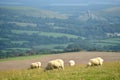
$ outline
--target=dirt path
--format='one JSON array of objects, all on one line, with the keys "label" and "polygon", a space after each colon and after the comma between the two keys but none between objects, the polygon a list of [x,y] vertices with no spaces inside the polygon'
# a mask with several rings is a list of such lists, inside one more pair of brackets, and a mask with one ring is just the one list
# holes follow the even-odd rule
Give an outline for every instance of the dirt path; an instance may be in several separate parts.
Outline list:
[{"label": "dirt path", "polygon": [[25,69],[29,68],[29,67],[32,62],[41,61],[42,63],[42,67],[45,67],[46,66],[48,61],[54,59],[60,58],[64,60],[65,61],[65,65],[68,65],[68,62],[70,59],[75,60],[76,64],[85,64],[87,63],[89,59],[96,57],[98,57],[98,56],[103,58],[105,61],[105,62],[116,61],[120,61],[120,51],[119,53],[111,52],[73,52],[71,53],[56,54],[55,54],[43,56],[39,58],[26,60],[22,60],[10,61],[6,61],[0,62],[0,70],[5,70],[20,69]]}]

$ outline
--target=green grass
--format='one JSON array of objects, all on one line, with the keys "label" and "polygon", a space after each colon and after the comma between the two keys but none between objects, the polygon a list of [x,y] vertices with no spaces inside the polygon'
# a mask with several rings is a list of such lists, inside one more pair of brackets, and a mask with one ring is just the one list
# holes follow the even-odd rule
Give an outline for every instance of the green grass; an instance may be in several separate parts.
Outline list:
[{"label": "green grass", "polygon": [[27,50],[31,50],[31,48],[7,48],[8,52],[10,50],[21,50],[26,51]]},{"label": "green grass", "polygon": [[48,44],[50,45],[46,45],[34,46],[34,48],[39,48],[50,49],[54,49],[54,47],[61,46],[63,46],[63,48],[67,46],[69,44]]},{"label": "green grass", "polygon": [[26,34],[30,35],[34,33],[38,33],[40,31],[32,31],[20,30],[12,30],[13,33],[20,34],[26,33]]},{"label": "green grass", "polygon": [[48,36],[59,37],[63,37],[64,36],[70,38],[78,38],[78,36],[69,34],[61,33],[48,32],[41,32],[40,35]]},{"label": "green grass", "polygon": [[110,39],[98,40],[96,40],[90,41],[94,44],[104,46],[114,46],[120,44],[120,38],[108,38]]},{"label": "green grass", "polygon": [[42,56],[49,55],[47,54],[38,54],[40,55],[35,55],[27,56],[15,57],[8,58],[2,59],[0,59],[0,62],[4,61],[8,61],[19,60],[23,60],[32,59],[36,58],[36,59],[41,57]]},{"label": "green grass", "polygon": [[101,67],[95,67],[85,68],[85,65],[78,65],[74,67],[67,67],[69,66],[65,67],[65,69],[63,70],[56,70],[44,72],[43,69],[26,70],[14,70],[4,71],[0,71],[0,80],[120,80],[120,62],[109,62],[111,63],[106,63]]},{"label": "green grass", "polygon": [[10,40],[7,38],[0,38],[0,40]]},{"label": "green grass", "polygon": [[43,45],[37,46],[33,46],[33,48],[40,49],[46,49],[54,51],[64,51],[64,48],[67,47],[68,44],[51,44],[47,45]]},{"label": "green grass", "polygon": [[30,41],[11,41],[14,45],[14,43],[18,44],[21,44],[29,42]]},{"label": "green grass", "polygon": [[116,44],[107,43],[103,42],[96,42],[92,44],[100,45],[104,47],[105,46],[115,46]]},{"label": "green grass", "polygon": [[19,26],[26,27],[27,26],[36,27],[38,25],[33,23],[28,23],[16,22],[8,22],[10,23],[14,23]]},{"label": "green grass", "polygon": [[30,35],[34,33],[38,34],[39,35],[46,36],[51,37],[49,36],[56,37],[63,37],[64,36],[70,38],[78,38],[78,36],[69,34],[61,33],[49,32],[45,32],[33,31],[21,30],[12,30],[13,33],[20,34],[26,33],[26,34]]}]

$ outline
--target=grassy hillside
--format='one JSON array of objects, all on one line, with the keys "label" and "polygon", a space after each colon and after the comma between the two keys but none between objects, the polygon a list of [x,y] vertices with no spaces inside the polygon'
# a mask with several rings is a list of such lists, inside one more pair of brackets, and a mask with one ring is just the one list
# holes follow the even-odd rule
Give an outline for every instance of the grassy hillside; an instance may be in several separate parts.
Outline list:
[{"label": "grassy hillside", "polygon": [[56,12],[53,12],[48,10],[44,10],[40,9],[42,10],[35,8],[31,7],[19,6],[13,7],[15,6],[11,7],[13,6],[1,6],[0,9],[5,9],[3,10],[10,11],[12,13],[16,14],[29,16],[33,17],[37,17],[50,18],[56,18],[63,19],[67,19],[67,16],[63,15],[65,14],[60,14]]},{"label": "grassy hillside", "polygon": [[102,10],[104,11],[104,15],[106,12],[106,15],[117,16],[119,16],[120,12],[120,6],[116,7],[114,7]]},{"label": "grassy hillside", "polygon": [[[110,13],[99,11],[100,10],[94,11],[83,11],[79,13],[73,14],[66,14],[66,15],[47,10],[44,10],[31,7],[19,6],[0,6],[0,58],[29,55],[35,54],[48,53],[55,53],[60,51],[63,52],[70,51],[89,50],[98,50],[100,44],[100,46],[102,45],[101,51],[105,50],[103,49],[108,49],[106,51],[119,51],[119,41],[112,40],[112,41],[107,40],[108,39],[116,38],[120,38],[119,34],[120,30],[119,24],[120,18],[117,14],[118,11],[119,13],[119,8],[114,8],[107,11],[115,11],[116,14],[111,14],[117,16],[112,16],[110,15],[104,17],[102,14],[108,14]],[[94,12],[103,13],[100,15],[98,15],[94,13]],[[82,21],[77,18],[81,17]],[[108,45],[107,48],[103,47],[107,45]],[[98,45],[96,46],[94,48],[94,45]],[[114,42],[114,46],[113,44],[112,42]],[[107,41],[102,41],[105,40]],[[65,49],[68,48],[67,50]]]},{"label": "grassy hillside", "polygon": [[25,31],[21,30],[12,30],[13,33],[20,34],[27,33],[25,34],[32,35],[34,33],[38,33],[36,34],[41,35],[51,37],[63,37],[64,36],[70,38],[76,38],[80,37],[75,35],[62,33],[49,32],[45,32],[35,31],[31,31],[23,30]]},{"label": "grassy hillside", "polygon": [[10,61],[21,60],[33,59],[33,58],[38,59],[42,56],[50,55],[48,54],[41,54],[39,55],[35,55],[27,56],[15,57],[10,58],[0,59],[0,62],[6,61]]},{"label": "grassy hillside", "polygon": [[119,80],[120,78],[120,72],[119,74],[120,68],[120,62],[110,62],[108,63],[103,63],[105,64],[101,67],[95,67],[85,68],[85,65],[77,65],[74,67],[70,67],[66,66],[64,70],[56,70],[44,72],[43,69],[26,70],[14,70],[4,71],[0,71],[0,76],[1,74],[0,79],[3,80]]},{"label": "grassy hillside", "polygon": [[108,45],[114,46],[120,44],[120,38],[111,38],[109,39],[99,40],[95,40],[91,41],[92,43],[100,46],[110,46]]}]

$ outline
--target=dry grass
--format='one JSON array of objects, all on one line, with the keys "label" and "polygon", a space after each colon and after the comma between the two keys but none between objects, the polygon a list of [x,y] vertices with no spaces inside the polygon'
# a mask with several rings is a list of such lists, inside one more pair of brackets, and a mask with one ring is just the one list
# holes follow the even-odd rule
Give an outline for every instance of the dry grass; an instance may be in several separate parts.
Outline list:
[{"label": "dry grass", "polygon": [[26,70],[12,70],[4,71],[0,71],[0,80],[120,80],[120,62],[110,62],[108,63],[109,62],[105,63],[104,64],[102,67],[95,67],[85,68],[85,65],[77,65],[73,67],[66,66],[64,70],[56,70],[44,72],[43,69]]}]

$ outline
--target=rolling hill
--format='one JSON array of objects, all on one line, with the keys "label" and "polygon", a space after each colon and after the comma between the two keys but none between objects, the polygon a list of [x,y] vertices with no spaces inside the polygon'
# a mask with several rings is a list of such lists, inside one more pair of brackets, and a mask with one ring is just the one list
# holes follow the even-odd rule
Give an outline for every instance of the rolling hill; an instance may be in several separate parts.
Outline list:
[{"label": "rolling hill", "polygon": [[40,9],[42,10],[35,8],[31,7],[19,6],[13,7],[15,6],[3,6],[1,7],[0,8],[2,10],[4,10],[0,12],[6,11],[10,11],[8,12],[19,15],[22,15],[34,17],[40,17],[47,18],[45,17],[50,18],[54,18],[65,19],[68,17],[63,14],[60,14],[56,12],[53,12],[48,10],[44,10]]},{"label": "rolling hill", "polygon": [[[120,16],[118,15],[119,9],[119,7],[105,8],[103,9],[105,10],[95,10],[91,11],[91,10],[76,12],[78,13],[74,14],[70,10],[71,14],[61,14],[61,13],[48,10],[40,9],[34,7],[18,6],[1,6],[0,9],[0,52],[1,58],[12,56],[16,56],[31,55],[45,53],[53,53],[71,51],[91,50],[108,51],[119,51],[119,45],[120,35],[119,37],[120,31],[119,23],[120,19]],[[107,43],[105,42],[108,40],[110,39],[112,40]],[[118,43],[113,43],[116,42]]]}]

